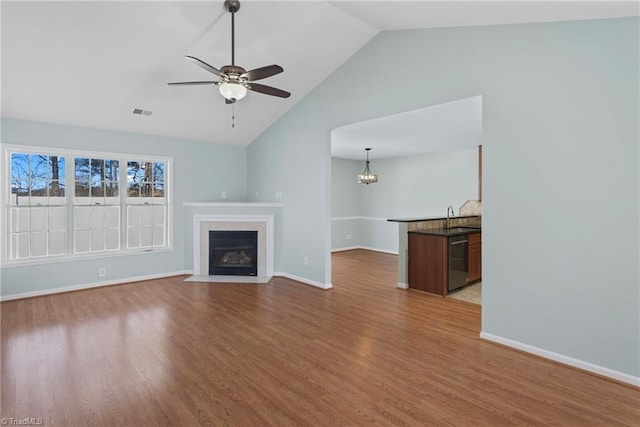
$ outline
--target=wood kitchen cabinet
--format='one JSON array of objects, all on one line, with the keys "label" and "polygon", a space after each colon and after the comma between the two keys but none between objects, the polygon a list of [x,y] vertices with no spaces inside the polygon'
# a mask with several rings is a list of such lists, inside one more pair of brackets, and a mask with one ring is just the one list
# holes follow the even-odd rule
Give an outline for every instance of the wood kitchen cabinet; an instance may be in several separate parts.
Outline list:
[{"label": "wood kitchen cabinet", "polygon": [[475,282],[481,280],[481,261],[482,257],[481,250],[481,233],[473,233],[468,236],[468,250],[469,254],[468,259],[468,283]]},{"label": "wood kitchen cabinet", "polygon": [[448,238],[444,236],[438,236],[409,232],[408,237],[408,282],[409,288],[423,291],[444,296],[447,294],[447,286],[448,276],[447,263],[448,249],[447,251]]}]

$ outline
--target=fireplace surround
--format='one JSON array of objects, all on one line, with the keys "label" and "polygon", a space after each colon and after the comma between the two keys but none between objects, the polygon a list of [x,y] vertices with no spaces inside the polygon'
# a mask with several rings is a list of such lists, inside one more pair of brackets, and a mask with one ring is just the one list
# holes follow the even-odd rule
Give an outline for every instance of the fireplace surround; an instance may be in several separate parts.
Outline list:
[{"label": "fireplace surround", "polygon": [[[273,275],[274,255],[274,217],[270,215],[193,215],[193,254],[194,276],[188,281],[227,282],[243,281],[255,283],[267,283]],[[256,255],[257,259],[256,275],[220,274],[209,274],[209,267],[209,235],[209,231],[254,231],[257,235]],[[240,253],[235,256],[242,257]]]}]

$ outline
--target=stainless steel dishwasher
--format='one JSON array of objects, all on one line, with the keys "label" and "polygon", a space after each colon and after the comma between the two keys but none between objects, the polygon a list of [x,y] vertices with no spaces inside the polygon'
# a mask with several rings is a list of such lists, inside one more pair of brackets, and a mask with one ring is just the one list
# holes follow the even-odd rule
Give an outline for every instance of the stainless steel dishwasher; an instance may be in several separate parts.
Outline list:
[{"label": "stainless steel dishwasher", "polygon": [[467,285],[468,281],[468,235],[462,235],[460,236],[451,236],[448,240],[449,249],[448,266],[448,293]]}]

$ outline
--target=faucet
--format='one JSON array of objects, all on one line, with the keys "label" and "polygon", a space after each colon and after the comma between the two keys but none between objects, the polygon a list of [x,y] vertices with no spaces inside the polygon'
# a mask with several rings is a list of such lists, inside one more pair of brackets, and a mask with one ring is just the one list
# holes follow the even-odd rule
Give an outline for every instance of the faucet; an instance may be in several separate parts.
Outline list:
[{"label": "faucet", "polygon": [[450,227],[450,217],[456,216],[454,210],[452,206],[450,206],[447,208],[446,227],[448,230]]}]

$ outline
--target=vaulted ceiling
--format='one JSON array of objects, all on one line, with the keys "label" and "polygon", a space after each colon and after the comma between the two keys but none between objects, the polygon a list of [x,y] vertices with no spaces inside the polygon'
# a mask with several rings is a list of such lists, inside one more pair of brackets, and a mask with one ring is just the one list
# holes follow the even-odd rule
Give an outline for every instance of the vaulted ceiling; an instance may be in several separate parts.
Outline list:
[{"label": "vaulted ceiling", "polygon": [[[284,66],[285,72],[259,82],[290,91],[292,97],[283,99],[251,92],[234,106],[226,105],[216,86],[167,87],[167,81],[216,80],[213,75],[183,58],[187,55],[195,56],[218,68],[230,62],[230,15],[224,11],[223,1],[167,2],[19,2],[1,1],[2,36],[2,116],[31,120],[246,146],[379,32],[385,30],[601,18],[638,15],[638,2],[511,2],[285,1],[244,1],[236,17],[236,63],[247,69],[273,64]],[[131,114],[134,108],[152,111],[152,116]],[[235,114],[235,128],[230,127]]]}]

